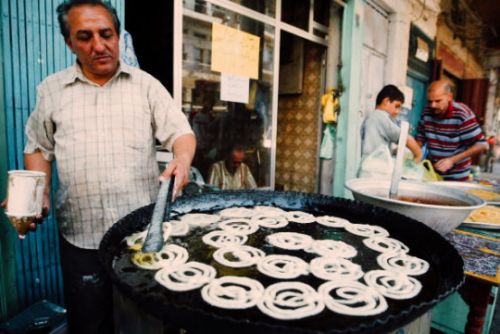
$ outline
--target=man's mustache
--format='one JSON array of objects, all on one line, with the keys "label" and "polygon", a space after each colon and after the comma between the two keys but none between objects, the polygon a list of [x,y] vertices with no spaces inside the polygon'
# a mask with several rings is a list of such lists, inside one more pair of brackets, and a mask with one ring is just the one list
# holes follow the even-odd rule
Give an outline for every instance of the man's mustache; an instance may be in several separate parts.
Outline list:
[{"label": "man's mustache", "polygon": [[96,59],[108,57],[112,57],[112,54],[109,52],[103,52],[105,53],[101,53],[97,54],[91,58]]}]

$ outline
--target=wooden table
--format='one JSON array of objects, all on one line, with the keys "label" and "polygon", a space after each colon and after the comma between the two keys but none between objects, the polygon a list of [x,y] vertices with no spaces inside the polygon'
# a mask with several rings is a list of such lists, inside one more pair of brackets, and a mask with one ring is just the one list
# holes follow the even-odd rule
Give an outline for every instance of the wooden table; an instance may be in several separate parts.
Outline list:
[{"label": "wooden table", "polygon": [[491,293],[492,287],[500,285],[500,233],[474,229],[457,229],[447,234],[445,238],[453,244],[464,260],[464,271],[466,275],[465,283],[459,288],[459,293],[470,308],[465,329],[465,333],[478,334],[482,333],[487,307],[493,300]]}]

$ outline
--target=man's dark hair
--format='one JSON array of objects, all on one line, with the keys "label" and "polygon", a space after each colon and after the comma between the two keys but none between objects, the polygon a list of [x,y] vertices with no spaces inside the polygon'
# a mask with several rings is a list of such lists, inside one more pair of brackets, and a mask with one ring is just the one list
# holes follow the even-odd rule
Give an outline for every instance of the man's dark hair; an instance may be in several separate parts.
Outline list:
[{"label": "man's dark hair", "polygon": [[120,22],[115,8],[108,1],[96,0],[66,0],[57,7],[56,11],[58,15],[58,20],[61,34],[63,35],[65,39],[70,37],[70,28],[68,22],[68,14],[71,8],[83,5],[88,5],[101,6],[108,11],[112,18],[113,24],[117,34],[120,34]]},{"label": "man's dark hair", "polygon": [[386,85],[378,94],[376,100],[376,105],[377,105],[381,104],[384,99],[387,98],[392,102],[393,101],[399,101],[404,104],[405,98],[403,92],[393,85]]}]

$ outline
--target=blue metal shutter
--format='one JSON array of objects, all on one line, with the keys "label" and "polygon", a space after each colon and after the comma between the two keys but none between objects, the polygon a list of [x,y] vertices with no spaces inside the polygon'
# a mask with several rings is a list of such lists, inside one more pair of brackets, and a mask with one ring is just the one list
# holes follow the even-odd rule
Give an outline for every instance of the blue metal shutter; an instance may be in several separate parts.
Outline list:
[{"label": "blue metal shutter", "polygon": [[[55,9],[62,0],[1,0],[3,34],[2,38],[6,124],[8,151],[8,169],[24,169],[23,158],[23,150],[25,142],[24,127],[28,117],[36,104],[36,87],[45,77],[74,63],[74,57],[65,44],[59,30]],[[52,211],[45,223],[39,227],[36,233],[30,233],[25,240],[18,241],[16,247],[16,273],[19,307],[23,308],[43,299],[63,305],[62,284],[59,255],[58,232]],[[115,7],[122,22],[124,17],[124,0],[112,0],[111,2]],[[53,186],[58,180],[54,177]]]}]

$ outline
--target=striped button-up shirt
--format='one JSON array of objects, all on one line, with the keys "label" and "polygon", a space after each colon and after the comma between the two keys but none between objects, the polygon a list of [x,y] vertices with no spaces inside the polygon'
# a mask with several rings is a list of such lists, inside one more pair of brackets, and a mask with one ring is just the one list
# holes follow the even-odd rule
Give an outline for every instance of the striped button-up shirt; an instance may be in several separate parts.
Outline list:
[{"label": "striped button-up shirt", "polygon": [[[465,104],[452,101],[445,116],[441,118],[433,115],[433,111],[429,108],[425,108],[417,131],[416,140],[420,141],[427,144],[430,160],[434,163],[441,159],[451,157],[464,151],[473,145],[480,142],[485,142],[485,137],[478,123],[474,114]],[[442,174],[445,180],[467,180],[470,173],[471,159],[465,158],[458,162],[449,170]]]},{"label": "striped button-up shirt", "polygon": [[40,150],[47,161],[56,159],[59,185],[55,198],[56,217],[62,234],[71,243],[81,248],[96,249],[104,234],[118,219],[135,209],[154,202],[158,191],[158,180],[159,172],[155,152],[155,138],[169,150],[178,137],[192,132],[185,115],[175,107],[171,97],[164,87],[150,75],[136,68],[121,64],[116,74],[102,87],[88,80],[83,74],[79,65],[75,65],[48,77],[39,85],[37,93],[37,104],[26,125],[27,142],[24,152],[28,154]]}]

